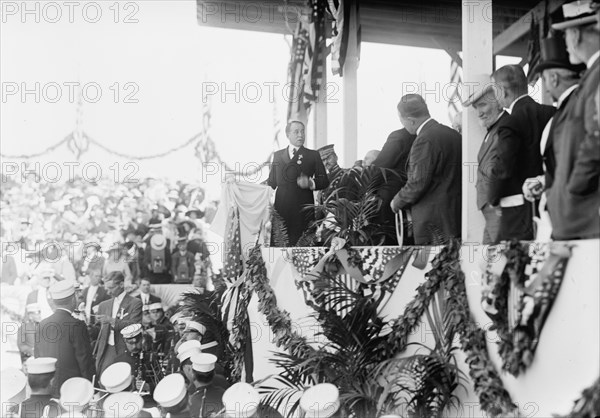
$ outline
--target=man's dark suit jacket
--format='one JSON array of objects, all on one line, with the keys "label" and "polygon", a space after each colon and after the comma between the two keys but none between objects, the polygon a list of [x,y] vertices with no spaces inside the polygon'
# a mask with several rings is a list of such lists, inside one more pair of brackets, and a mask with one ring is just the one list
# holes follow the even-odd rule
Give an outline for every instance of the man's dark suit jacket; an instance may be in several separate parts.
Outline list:
[{"label": "man's dark suit jacket", "polygon": [[378,195],[382,200],[382,206],[379,215],[379,222],[384,226],[392,226],[395,224],[394,215],[390,207],[390,203],[398,191],[406,184],[407,178],[407,163],[411,148],[416,137],[403,128],[390,133],[378,157],[374,160],[373,165],[377,167],[389,169],[394,172],[386,172],[386,178],[381,178],[381,185],[378,190]]},{"label": "man's dark suit jacket", "polygon": [[600,219],[599,215],[600,199],[599,179],[600,175],[600,129],[594,114],[596,110],[594,97],[600,84],[600,60],[597,59],[585,73],[580,81],[579,87],[570,99],[565,110],[567,119],[560,129],[554,132],[553,144],[557,161],[554,181],[551,188],[547,191],[549,212],[553,228],[552,237],[557,240],[600,238]]},{"label": "man's dark suit jacket", "polygon": [[531,97],[527,96],[517,101],[513,107],[511,114],[499,124],[498,129],[497,151],[495,160],[489,163],[492,177],[502,180],[491,185],[490,194],[497,199],[491,203],[495,206],[499,205],[500,198],[509,196],[522,194],[522,186],[527,178],[535,177],[543,173],[540,149],[540,141],[543,130],[549,120],[554,114],[556,109],[552,106],[538,104]]},{"label": "man's dark suit jacket", "polygon": [[458,132],[431,119],[424,125],[415,140],[410,151],[407,182],[394,198],[399,208],[411,208],[415,245],[425,245],[438,244],[440,240],[446,241],[453,237],[461,237],[461,137]]},{"label": "man's dark suit jacket", "polygon": [[[161,298],[151,293],[150,292],[149,297],[148,305],[155,303],[159,303],[163,300]],[[141,293],[136,296],[136,297],[142,301],[142,295]]]},{"label": "man's dark suit jacket", "polygon": [[54,314],[40,322],[39,333],[36,339],[34,351],[35,357],[52,357],[57,359],[54,385],[53,390],[53,396],[58,396],[61,385],[71,377],[82,377],[91,381],[96,371],[92,354],[92,348],[86,324],[82,321],[74,318],[68,311],[57,309]]},{"label": "man's dark suit jacket", "polygon": [[[116,354],[118,355],[122,353],[127,349],[122,335],[120,331],[127,326],[132,324],[141,323],[142,319],[142,303],[140,299],[134,298],[128,295],[125,295],[120,305],[115,322],[114,333]],[[110,324],[106,323],[101,325],[96,347],[96,362],[99,364],[107,347],[110,333]],[[116,298],[112,298],[99,304],[97,314],[112,317],[113,304]],[[120,319],[121,310],[123,310],[123,317]]]},{"label": "man's dark suit jacket", "polygon": [[498,201],[502,197],[496,194],[501,188],[501,179],[494,177],[494,173],[491,169],[497,157],[498,131],[499,126],[504,123],[509,113],[503,112],[499,118],[488,130],[478,153],[478,164],[476,185],[477,197],[477,209],[482,210],[486,204],[493,204]]},{"label": "man's dark suit jacket", "polygon": [[314,209],[302,210],[305,205],[314,205],[313,191],[309,189],[301,189],[297,184],[298,177],[302,174],[314,179],[315,190],[322,190],[329,185],[328,177],[319,153],[301,146],[294,158],[290,159],[287,147],[275,152],[268,180],[268,185],[276,190],[274,208],[285,221],[290,245],[294,246],[302,234],[314,218]]},{"label": "man's dark suit jacket", "polygon": [[[97,290],[92,301],[92,308],[98,305],[102,302],[111,299],[104,287],[99,285]],[[89,287],[87,287],[83,290],[82,297],[82,301],[87,304],[87,296],[89,291]],[[95,323],[95,318],[93,315],[90,319],[90,325]],[[93,314],[93,309],[91,311]]]}]

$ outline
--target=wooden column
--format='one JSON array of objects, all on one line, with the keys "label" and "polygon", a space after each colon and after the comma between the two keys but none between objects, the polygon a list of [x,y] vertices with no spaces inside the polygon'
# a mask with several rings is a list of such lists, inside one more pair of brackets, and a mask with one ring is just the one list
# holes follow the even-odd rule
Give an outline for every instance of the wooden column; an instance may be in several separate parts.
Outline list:
[{"label": "wooden column", "polygon": [[313,105],[312,114],[314,149],[317,149],[327,144],[327,71],[328,73],[326,56],[323,65],[323,73],[321,86],[316,103]]},{"label": "wooden column", "polygon": [[343,139],[344,143],[341,165],[343,167],[351,167],[358,158],[358,120],[357,78],[358,60],[359,62],[357,43],[357,30],[358,26],[357,21],[356,7],[353,1],[346,1],[345,7],[352,7],[350,14],[349,27],[348,46],[343,71]]},{"label": "wooden column", "polygon": [[[492,0],[479,0],[479,1],[462,2],[462,34],[463,56],[463,101],[475,90],[482,88],[485,83],[489,82],[489,76],[492,71],[493,36],[492,31]],[[476,114],[473,108],[463,110],[463,141],[462,154],[463,158],[462,193],[462,238],[464,242],[481,243],[484,225],[484,219],[476,204],[476,191],[475,186],[477,166],[477,155],[485,133],[484,129],[480,125]]]}]

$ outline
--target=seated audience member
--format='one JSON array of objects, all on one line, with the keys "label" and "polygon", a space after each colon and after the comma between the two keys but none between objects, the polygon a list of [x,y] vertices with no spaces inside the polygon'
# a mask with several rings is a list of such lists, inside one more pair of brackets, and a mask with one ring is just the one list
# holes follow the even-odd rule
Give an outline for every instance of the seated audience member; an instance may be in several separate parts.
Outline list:
[{"label": "seated audience member", "polygon": [[141,278],[140,281],[140,288],[139,286],[140,293],[135,297],[140,298],[144,306],[156,303],[160,303],[162,301],[161,298],[151,293],[151,281],[147,278]]},{"label": "seated audience member", "polygon": [[48,406],[48,417],[56,417],[60,415],[61,409],[59,405],[52,401],[51,393],[52,389],[52,381],[55,375],[57,359],[50,357],[45,357],[35,358],[31,357],[25,364],[27,372],[27,378],[31,393],[30,397],[21,404],[21,418],[38,418],[43,416],[44,409]]},{"label": "seated audience member", "polygon": [[590,2],[574,2],[563,5],[564,21],[552,25],[553,29],[564,31],[566,44],[570,62],[574,64],[584,63],[588,66],[581,78],[579,87],[567,104],[568,118],[562,130],[554,134],[554,144],[561,144],[556,153],[556,166],[554,182],[548,192],[548,209],[553,227],[552,236],[557,240],[591,239],[600,237],[600,220],[599,216],[600,198],[600,130],[595,101],[596,95],[600,86],[600,34],[599,25],[595,18]]},{"label": "seated audience member", "polygon": [[521,66],[517,65],[506,65],[496,70],[492,76],[497,99],[510,115],[499,124],[496,157],[487,170],[498,180],[492,193],[496,198],[491,204],[500,214],[499,241],[512,239],[529,240],[534,238],[532,206],[526,202],[522,193],[522,186],[527,178],[535,177],[543,173],[540,146],[542,131],[554,113],[555,107],[538,104],[528,94],[527,78]]},{"label": "seated audience member", "polygon": [[392,200],[391,207],[394,212],[410,209],[412,214],[415,245],[438,245],[446,243],[452,238],[460,237],[461,229],[461,174],[462,170],[461,157],[461,136],[454,130],[435,121],[431,116],[423,98],[415,94],[409,94],[402,97],[398,106],[400,121],[409,133],[417,136],[410,151],[407,182]]},{"label": "seated audience member", "polygon": [[192,282],[195,271],[195,258],[193,253],[187,251],[187,238],[182,237],[178,239],[177,249],[172,256],[172,274],[174,279],[174,283],[188,284]]},{"label": "seated audience member", "polygon": [[373,165],[380,168],[391,170],[386,176],[386,178],[380,175],[377,193],[383,202],[378,217],[378,221],[383,228],[387,231],[385,245],[411,244],[406,238],[404,243],[397,243],[395,231],[395,217],[390,205],[393,198],[405,184],[407,179],[407,163],[409,154],[416,135],[410,133],[404,128],[403,128],[390,133],[382,149],[377,158],[373,161]]}]

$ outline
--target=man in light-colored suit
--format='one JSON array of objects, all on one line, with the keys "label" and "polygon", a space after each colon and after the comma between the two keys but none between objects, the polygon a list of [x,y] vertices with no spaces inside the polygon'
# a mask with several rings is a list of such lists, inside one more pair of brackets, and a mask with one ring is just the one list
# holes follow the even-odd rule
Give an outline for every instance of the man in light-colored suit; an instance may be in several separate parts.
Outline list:
[{"label": "man in light-colored suit", "polygon": [[122,272],[112,272],[104,279],[105,289],[111,295],[110,299],[99,304],[97,318],[101,325],[101,327],[95,349],[97,370],[100,376],[105,368],[112,364],[117,356],[126,350],[126,344],[120,331],[127,326],[136,323],[141,323],[142,317],[142,303],[140,299],[134,298],[126,294],[124,287],[124,276]]},{"label": "man in light-colored suit", "polygon": [[501,211],[492,204],[501,197],[494,195],[494,191],[499,189],[495,185],[500,179],[494,177],[493,173],[490,169],[491,165],[497,157],[496,151],[499,123],[508,116],[497,100],[492,85],[488,83],[471,95],[464,106],[473,106],[481,124],[487,131],[480,148],[478,155],[478,164],[476,185],[477,197],[477,206],[485,218],[485,226],[483,236],[483,245],[495,244],[499,243],[499,233],[501,217]]}]

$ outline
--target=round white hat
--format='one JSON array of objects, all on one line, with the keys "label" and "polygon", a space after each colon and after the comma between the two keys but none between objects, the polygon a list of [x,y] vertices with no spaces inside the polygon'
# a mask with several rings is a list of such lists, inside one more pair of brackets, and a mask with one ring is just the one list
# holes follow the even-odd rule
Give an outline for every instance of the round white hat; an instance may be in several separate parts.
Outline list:
[{"label": "round white hat", "polygon": [[163,250],[166,246],[166,241],[165,237],[161,234],[157,234],[152,236],[150,242],[151,248],[158,251]]},{"label": "round white hat", "polygon": [[207,373],[215,369],[215,365],[218,359],[215,355],[206,353],[198,353],[191,356],[192,366],[195,371]]},{"label": "round white hat", "polygon": [[163,309],[163,307],[161,303],[157,302],[158,303],[153,303],[149,305],[149,310],[154,310]]},{"label": "round white hat", "polygon": [[186,394],[186,390],[185,381],[182,375],[178,373],[174,373],[166,376],[159,382],[155,388],[153,396],[154,400],[161,406],[166,408],[174,406],[180,403],[184,398]]},{"label": "round white hat", "polygon": [[37,303],[31,303],[26,305],[26,312],[28,313],[33,312],[37,312],[41,311],[41,309],[40,305],[36,302]]},{"label": "round white hat", "polygon": [[26,398],[26,393],[27,379],[25,375],[21,370],[12,367],[4,369],[0,372],[1,377],[0,380],[0,395],[1,403],[22,403]]},{"label": "round white hat", "polygon": [[225,413],[228,417],[235,418],[245,418],[252,417],[257,411],[260,401],[260,396],[257,390],[248,383],[239,382],[234,384],[226,390],[222,397],[222,401],[225,408]]},{"label": "round white hat", "polygon": [[199,347],[193,347],[191,348],[178,354],[177,357],[180,363],[181,363],[195,355],[198,354],[202,353],[202,349]]},{"label": "round white hat", "polygon": [[142,332],[142,325],[140,324],[134,324],[127,326],[121,330],[122,337],[126,339],[133,338],[138,335]]},{"label": "round white hat", "polygon": [[133,417],[142,410],[144,403],[143,398],[136,393],[128,392],[122,392],[118,393],[114,393],[110,395],[105,399],[103,404],[104,416],[106,418],[110,418]]},{"label": "round white hat", "polygon": [[27,373],[30,374],[38,374],[51,373],[56,371],[56,365],[57,359],[50,357],[43,357],[35,358],[31,357],[26,361]]},{"label": "round white hat", "polygon": [[327,418],[332,416],[340,408],[339,391],[333,384],[327,383],[322,383],[311,387],[306,390],[300,400],[300,406],[306,413],[305,418]]},{"label": "round white hat", "polygon": [[180,311],[175,313],[169,318],[169,321],[173,324],[175,324],[178,320],[180,318],[183,316],[183,313]]},{"label": "round white hat", "polygon": [[108,392],[113,393],[121,392],[130,386],[132,378],[132,372],[130,364],[123,362],[119,362],[111,365],[105,369],[100,378],[100,382]]},{"label": "round white hat", "polygon": [[93,384],[87,379],[79,377],[74,377],[65,381],[60,388],[60,403],[63,408],[69,411],[81,411],[91,400],[94,394]]},{"label": "round white hat", "polygon": [[201,343],[197,340],[189,340],[182,343],[181,344],[177,349],[177,354],[181,354],[193,348],[201,348]]},{"label": "round white hat", "polygon": [[196,321],[190,320],[186,322],[186,327],[184,331],[185,332],[192,330],[199,332],[200,334],[204,334],[206,331],[206,327],[202,324]]},{"label": "round white hat", "polygon": [[142,312],[149,312],[149,305],[143,305],[142,310]]},{"label": "round white hat", "polygon": [[63,299],[68,297],[74,295],[75,291],[75,286],[73,280],[62,280],[56,282],[50,286],[49,291],[52,298],[56,300],[59,299]]}]

